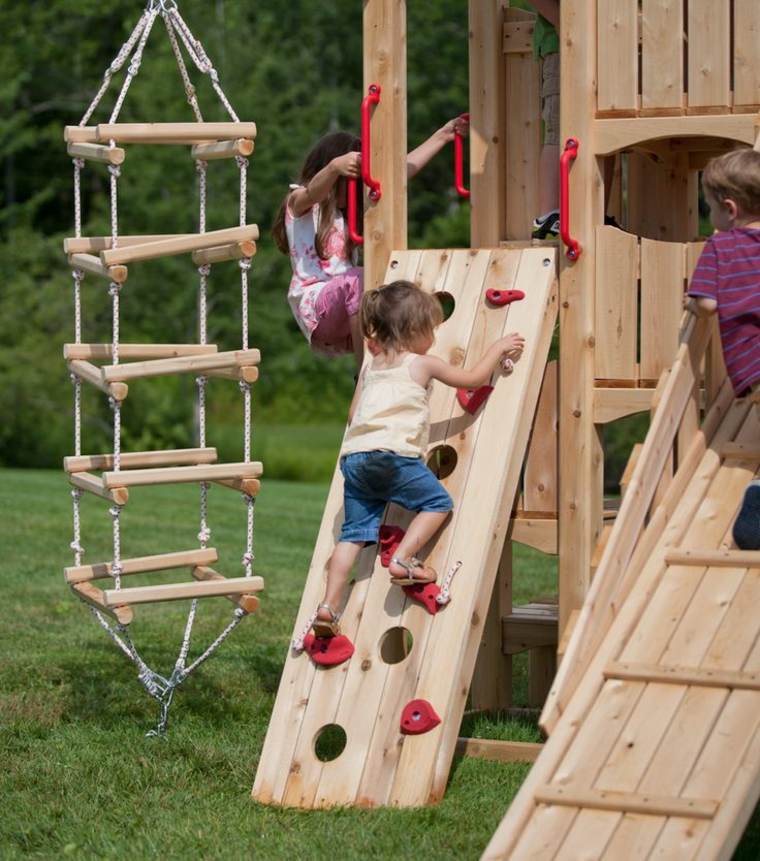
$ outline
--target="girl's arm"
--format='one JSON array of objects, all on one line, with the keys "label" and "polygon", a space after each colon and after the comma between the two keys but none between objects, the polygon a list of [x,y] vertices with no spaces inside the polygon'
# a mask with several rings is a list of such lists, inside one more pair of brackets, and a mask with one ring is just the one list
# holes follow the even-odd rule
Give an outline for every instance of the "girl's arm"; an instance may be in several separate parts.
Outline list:
[{"label": "girl's arm", "polygon": [[295,189],[289,197],[289,205],[294,217],[298,218],[311,209],[315,204],[320,203],[327,198],[336,181],[341,176],[359,177],[360,173],[361,158],[360,153],[352,151],[334,159],[321,170],[303,187]]},{"label": "girl's arm", "polygon": [[469,128],[469,120],[458,117],[449,121],[419,146],[407,155],[407,172],[408,178],[415,176],[445,145],[453,140],[456,133],[467,135]]},{"label": "girl's arm", "polygon": [[[414,379],[425,386],[430,379],[435,379],[449,386],[459,388],[475,388],[487,383],[500,360],[505,355],[517,360],[524,349],[524,338],[516,332],[494,342],[472,368],[466,370],[452,365],[436,357],[424,355],[419,362],[414,362],[410,370]],[[423,381],[421,377],[428,378]]]},{"label": "girl's arm", "polygon": [[560,20],[560,0],[530,0],[536,11],[556,28],[559,28]]}]

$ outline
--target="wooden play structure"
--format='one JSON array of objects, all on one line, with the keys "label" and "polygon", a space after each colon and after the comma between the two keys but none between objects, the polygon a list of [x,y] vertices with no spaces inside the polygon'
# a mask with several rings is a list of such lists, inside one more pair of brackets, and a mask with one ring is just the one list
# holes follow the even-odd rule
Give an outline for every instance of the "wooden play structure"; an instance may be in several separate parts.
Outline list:
[{"label": "wooden play structure", "polygon": [[[137,668],[140,681],[162,709],[155,733],[164,732],[174,690],[213,653],[245,616],[256,609],[263,578],[253,576],[253,511],[262,465],[251,460],[251,385],[258,377],[259,351],[248,346],[248,272],[258,236],[258,227],[246,223],[247,157],[253,152],[256,124],[239,120],[222,90],[215,69],[174,4],[151,0],[103,79],[103,83],[78,126],[66,127],[65,138],[74,166],[75,236],[63,242],[74,280],[75,340],[63,348],[74,387],[74,455],[64,459],[64,469],[72,486],[74,566],[64,569],[65,579],[75,594],[90,606],[99,623]],[[199,188],[199,233],[126,237],[119,234],[118,183],[126,152],[119,144],[185,145],[195,163]],[[121,341],[120,304],[131,264],[176,254],[190,254],[198,272],[198,344],[138,344]],[[184,373],[196,374],[198,447],[177,450],[126,452],[121,451],[122,406],[133,380]],[[187,482],[200,484],[199,548],[125,559],[122,549],[121,518],[133,487]],[[159,18],[164,24],[196,122],[118,123],[118,117],[131,83],[138,71],[150,30]],[[180,651],[172,672],[164,676],[146,666],[128,631],[137,604],[191,599]],[[244,404],[244,458],[240,463],[217,463],[217,450],[206,443],[206,385],[211,376],[234,380],[241,388]],[[240,492],[246,504],[247,524],[241,577],[227,578],[214,569],[219,554],[210,544],[208,501],[210,483]],[[237,260],[242,301],[242,344],[239,350],[221,351],[207,340],[207,294],[212,264]],[[235,159],[240,174],[239,225],[216,231],[206,231],[206,177],[209,160]],[[110,236],[82,237],[81,175],[86,164],[99,162],[108,167],[110,192]],[[109,561],[84,564],[79,510],[83,494],[91,494],[109,501],[114,553]],[[82,455],[82,383],[107,394],[113,415],[113,452],[105,454]],[[111,343],[82,343],[83,280],[91,274],[108,286],[112,307]],[[208,647],[188,663],[191,633],[197,609],[197,598],[225,597],[235,604],[232,619]],[[207,75],[232,121],[204,122],[180,44],[200,72]],[[130,64],[107,124],[88,125],[111,80],[128,60]],[[175,569],[189,569],[190,580],[155,584],[156,574]],[[125,586],[123,578],[151,574],[147,584]],[[95,585],[97,580],[109,581],[105,590]]]}]

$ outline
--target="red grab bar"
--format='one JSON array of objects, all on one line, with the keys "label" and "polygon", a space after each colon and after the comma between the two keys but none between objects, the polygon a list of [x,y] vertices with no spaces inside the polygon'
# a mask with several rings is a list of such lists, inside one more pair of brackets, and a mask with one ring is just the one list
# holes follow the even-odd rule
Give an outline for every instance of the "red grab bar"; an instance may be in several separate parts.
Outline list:
[{"label": "red grab bar", "polygon": [[563,152],[560,158],[560,233],[561,239],[566,248],[566,257],[571,261],[576,261],[582,253],[582,249],[578,241],[570,235],[569,222],[570,218],[569,193],[569,180],[570,164],[577,156],[580,142],[575,138],[570,137],[566,140]]},{"label": "red grab bar", "polygon": [[[455,187],[458,194],[463,198],[468,199],[470,196],[470,192],[464,185],[464,158],[463,137],[460,133],[455,133],[454,142],[454,159]],[[469,120],[469,114],[466,113],[459,116],[463,119]]]},{"label": "red grab bar", "polygon": [[357,208],[358,180],[354,177],[348,177],[347,182],[347,201],[348,231],[351,242],[356,245],[362,245],[364,241],[363,236],[357,232]]},{"label": "red grab bar", "polygon": [[381,186],[379,181],[372,177],[371,170],[371,126],[370,122],[372,106],[379,104],[381,88],[379,84],[370,84],[366,95],[362,101],[361,110],[361,145],[362,177],[364,184],[368,187],[370,199],[376,202],[381,198]]}]

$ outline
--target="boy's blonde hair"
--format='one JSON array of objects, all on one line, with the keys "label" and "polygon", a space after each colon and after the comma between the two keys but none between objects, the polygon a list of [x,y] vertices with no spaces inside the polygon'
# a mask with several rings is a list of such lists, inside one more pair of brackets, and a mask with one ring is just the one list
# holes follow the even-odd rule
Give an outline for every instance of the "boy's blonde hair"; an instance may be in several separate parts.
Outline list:
[{"label": "boy's blonde hair", "polygon": [[435,296],[422,290],[413,283],[403,280],[398,280],[365,293],[362,298],[360,317],[361,330],[364,337],[374,340],[384,351],[393,350],[399,351],[408,348],[417,337],[432,335],[435,327],[443,321],[443,312],[441,304]]},{"label": "boy's blonde hair", "polygon": [[702,181],[704,190],[708,192],[719,202],[728,199],[734,200],[746,215],[760,214],[760,153],[750,148],[741,148],[724,154],[709,161],[703,173]]}]

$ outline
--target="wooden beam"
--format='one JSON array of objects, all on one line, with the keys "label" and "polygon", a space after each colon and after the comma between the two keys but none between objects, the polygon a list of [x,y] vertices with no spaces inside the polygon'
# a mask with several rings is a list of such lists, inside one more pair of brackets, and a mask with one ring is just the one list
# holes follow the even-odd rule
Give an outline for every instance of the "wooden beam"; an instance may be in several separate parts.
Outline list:
[{"label": "wooden beam", "polygon": [[[119,360],[142,360],[168,358],[195,355],[207,355],[217,352],[217,345],[183,344],[123,344],[119,345]],[[63,354],[66,360],[86,360],[92,362],[110,362],[113,356],[112,344],[78,343],[69,343],[64,345]]]},{"label": "wooden beam", "polygon": [[125,383],[119,382],[108,383],[104,380],[100,368],[88,362],[81,360],[72,360],[67,363],[69,370],[82,380],[92,385],[112,397],[117,401],[122,401],[127,397],[128,391],[128,387]]},{"label": "wooden beam", "polygon": [[[247,613],[255,612],[259,605],[259,599],[253,594],[227,594],[223,596],[241,608]],[[206,566],[200,566],[193,568],[192,573],[193,578],[199,581],[226,581],[225,577],[211,568]]]},{"label": "wooden beam", "polygon": [[721,669],[710,669],[691,667],[669,666],[613,662],[604,669],[604,678],[659,684],[666,684],[760,691],[760,672],[729,671]]},{"label": "wooden beam", "polygon": [[118,590],[110,589],[103,592],[106,606],[113,607],[125,604],[129,605],[209,597],[226,597],[232,594],[248,594],[263,590],[264,582],[262,577],[244,577],[218,580],[214,579],[188,583],[178,583],[141,587],[130,587]]},{"label": "wooden beam", "polygon": [[562,786],[547,785],[539,789],[534,795],[536,803],[629,813],[702,819],[713,818],[718,808],[718,802],[713,800],[652,796],[642,794],[578,788],[566,785]]},{"label": "wooden beam", "polygon": [[261,486],[260,480],[256,479],[215,479],[212,483],[231,489],[236,490],[246,495],[254,497],[259,493]]},{"label": "wooden beam", "polygon": [[256,139],[256,124],[252,122],[170,123],[127,123],[99,124],[93,127],[66,126],[64,132],[64,141],[72,142],[108,143],[112,140],[118,143],[189,144],[244,138]]},{"label": "wooden beam", "polygon": [[128,625],[132,622],[134,615],[133,611],[130,607],[123,605],[117,605],[112,607],[106,605],[103,591],[89,583],[79,583],[71,585],[72,591],[84,602],[114,619],[122,625]]},{"label": "wooden beam", "polygon": [[[112,236],[98,236],[96,237],[71,237],[64,239],[63,244],[64,253],[71,255],[77,253],[97,254],[112,247]],[[119,235],[117,241],[118,247],[126,247],[156,241],[176,238],[186,236],[192,236],[196,234],[157,234],[137,236],[129,235],[125,236]]]},{"label": "wooden beam", "polygon": [[205,481],[214,481],[218,479],[239,478],[258,478],[262,472],[262,464],[258,462],[241,463],[232,463],[129,470],[103,473],[103,483],[106,488],[153,485]]},{"label": "wooden beam", "polygon": [[[213,447],[131,452],[122,453],[120,457],[120,464],[122,469],[142,467],[214,463],[217,459],[217,450]],[[63,461],[64,470],[68,473],[75,473],[96,470],[112,469],[114,464],[114,457],[111,453],[95,455],[67,456]]]},{"label": "wooden beam", "polygon": [[[188,566],[192,567],[208,565],[217,561],[218,555],[215,548],[206,548],[122,559],[121,563],[121,575],[128,575],[167,570]],[[72,566],[64,568],[64,577],[69,584],[73,584],[112,577],[112,561],[80,566]]]},{"label": "wooden beam", "polygon": [[105,488],[101,478],[88,472],[79,472],[69,475],[69,483],[74,486],[89,493],[91,493],[119,505],[124,505],[128,502],[129,494],[128,490],[124,487],[119,485],[115,485],[111,488]]},{"label": "wooden beam", "polygon": [[514,608],[512,612],[502,620],[502,647],[505,654],[515,654],[535,648],[546,646],[556,646],[558,641],[557,619],[557,607],[550,605],[537,605],[533,604]]},{"label": "wooden beam", "polygon": [[721,458],[732,459],[760,460],[760,447],[756,444],[730,442],[723,444],[720,450]]},{"label": "wooden beam", "polygon": [[253,383],[259,379],[259,371],[257,367],[253,366],[238,367],[212,370],[204,372],[204,376],[235,380],[240,382]]},{"label": "wooden beam", "polygon": [[640,142],[663,138],[677,138],[710,136],[724,138],[752,145],[755,139],[754,128],[754,116],[750,114],[726,114],[716,115],[658,117],[642,117],[611,119],[598,119],[592,122],[596,153],[600,155],[609,155],[620,150],[627,149]]},{"label": "wooden beam", "polygon": [[120,165],[124,163],[125,157],[125,151],[121,148],[98,144],[86,143],[67,143],[67,154],[75,158],[81,158],[87,160],[95,161],[112,165]]},{"label": "wooden beam", "polygon": [[526,545],[545,553],[557,555],[558,549],[558,522],[556,518],[534,518],[517,516],[511,520],[511,537],[513,541]]},{"label": "wooden beam", "polygon": [[654,390],[650,388],[593,388],[593,400],[594,422],[598,424],[608,423],[633,414],[648,411],[651,406]]},{"label": "wooden beam", "polygon": [[119,265],[105,266],[98,257],[90,254],[82,253],[76,253],[69,256],[69,262],[72,267],[104,278],[110,281],[121,284],[127,281],[128,274],[127,266]]},{"label": "wooden beam", "polygon": [[256,244],[252,239],[240,242],[232,243],[192,252],[192,257],[193,263],[198,266],[253,257],[256,253],[257,248]]},{"label": "wooden beam", "polygon": [[461,737],[457,739],[456,750],[457,755],[500,762],[534,762],[543,748],[543,744],[504,740],[481,739]]},{"label": "wooden beam", "polygon": [[668,552],[665,557],[666,564],[670,566],[686,566],[740,568],[755,568],[760,567],[760,551],[726,550],[682,550],[676,549]]},{"label": "wooden beam", "polygon": [[229,228],[198,234],[193,234],[127,246],[120,246],[99,252],[103,265],[110,266],[186,253],[239,241],[258,240],[260,232],[255,224]]},{"label": "wooden beam", "polygon": [[179,373],[201,373],[212,370],[257,365],[260,360],[260,352],[256,349],[249,349],[200,355],[182,356],[174,358],[105,366],[100,370],[103,380],[107,383]]},{"label": "wooden beam", "polygon": [[233,140],[213,142],[193,145],[191,151],[191,155],[193,159],[206,161],[239,157],[248,157],[254,152],[254,144],[253,140],[246,138],[239,138]]}]

